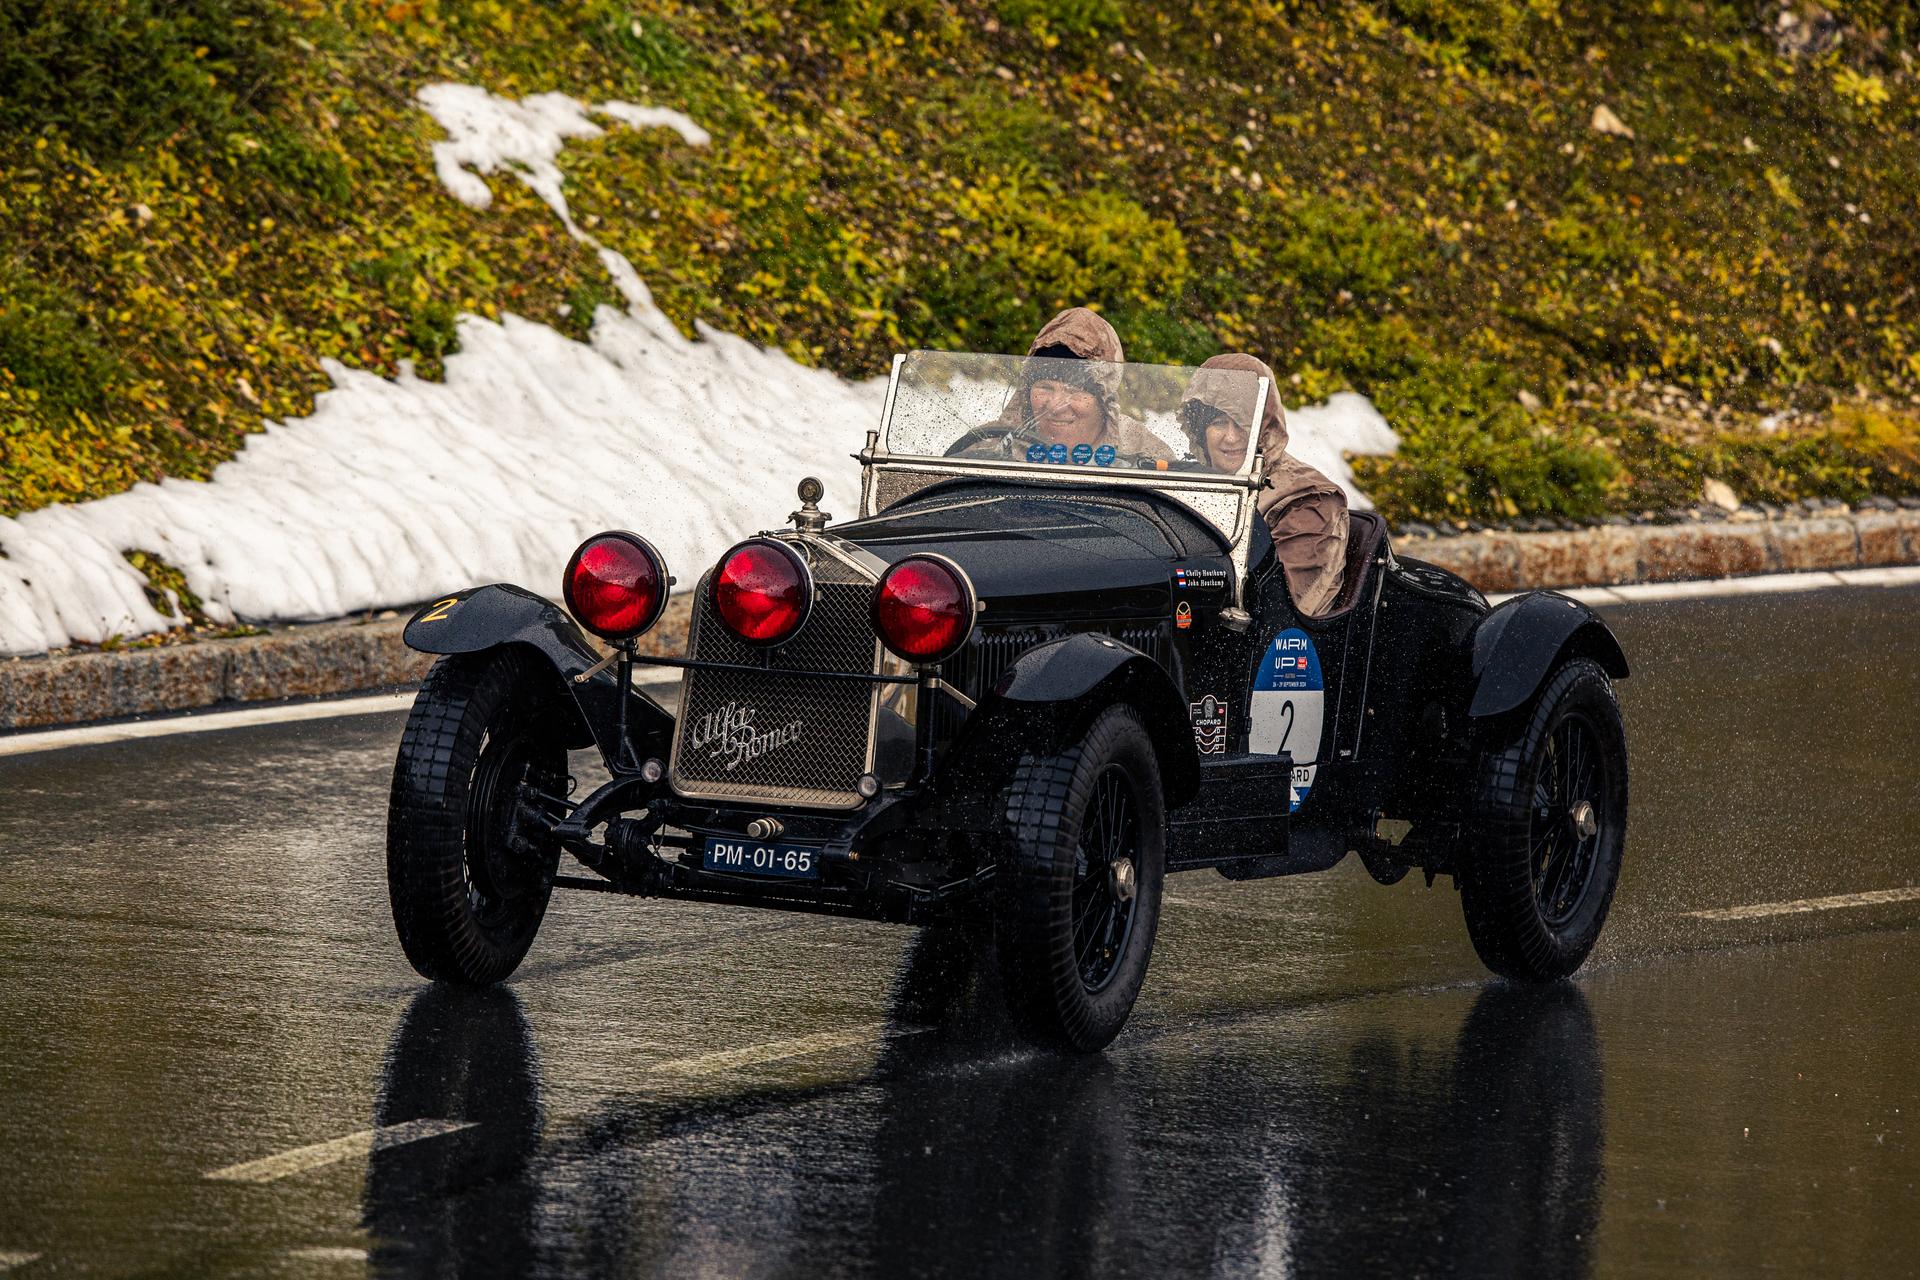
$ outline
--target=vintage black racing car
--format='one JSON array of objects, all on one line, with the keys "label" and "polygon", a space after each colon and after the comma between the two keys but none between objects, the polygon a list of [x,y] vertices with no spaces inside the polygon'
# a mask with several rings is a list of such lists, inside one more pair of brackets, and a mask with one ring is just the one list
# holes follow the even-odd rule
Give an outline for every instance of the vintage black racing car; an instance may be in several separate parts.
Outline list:
[{"label": "vintage black racing car", "polygon": [[[865,439],[859,519],[832,524],[810,479],[790,524],[734,545],[697,582],[684,657],[637,655],[634,642],[660,618],[674,580],[651,543],[627,531],[589,537],[564,567],[561,607],[519,586],[485,585],[427,605],[406,627],[408,645],[441,656],[421,688],[399,750],[389,809],[388,874],[394,919],[405,955],[425,977],[479,985],[507,978],[530,947],[555,886],[990,931],[1011,1010],[1036,1041],[1085,1051],[1108,1044],[1127,1020],[1148,968],[1168,872],[1210,868],[1235,881],[1326,869],[1353,852],[1382,884],[1415,870],[1455,878],[1473,945],[1497,974],[1551,980],[1575,971],[1596,942],[1621,870],[1628,795],[1626,741],[1610,681],[1628,674],[1622,648],[1602,621],[1574,599],[1536,591],[1495,607],[1457,576],[1393,554],[1380,518],[1354,512],[1342,593],[1322,617],[1299,614],[1255,503],[1262,460],[1251,456],[1237,474],[1046,437],[1021,408],[1034,385],[1073,362],[920,352],[896,358],[880,427]],[[1106,406],[1185,452],[1174,416],[1194,370],[1106,365]],[[677,716],[632,683],[641,664],[681,669]],[[577,796],[567,751],[595,749],[609,780]],[[1249,422],[1259,422],[1266,379],[1230,372]],[[593,874],[559,874],[563,852]]]}]

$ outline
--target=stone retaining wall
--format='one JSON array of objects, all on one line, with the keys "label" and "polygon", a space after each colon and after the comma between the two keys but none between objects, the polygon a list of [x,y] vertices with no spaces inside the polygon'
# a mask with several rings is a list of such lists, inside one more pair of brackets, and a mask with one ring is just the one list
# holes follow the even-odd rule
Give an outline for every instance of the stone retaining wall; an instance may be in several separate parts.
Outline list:
[{"label": "stone retaining wall", "polygon": [[[0,662],[0,732],[247,703],[368,691],[417,683],[432,661],[401,643],[404,619],[291,627],[261,636],[105,652],[86,652]],[[1395,552],[1449,568],[1489,594],[1545,587],[1595,586],[1920,563],[1920,509],[1847,512],[1804,518],[1692,519],[1669,525],[1610,524],[1569,532],[1488,531],[1451,537],[1395,538]],[[649,654],[683,653],[690,611],[690,595],[673,598],[662,621],[641,645]]]},{"label": "stone retaining wall", "polygon": [[1890,511],[1864,511],[1801,519],[1694,520],[1668,525],[1609,524],[1570,532],[1516,532],[1497,530],[1458,536],[1394,540],[1395,552],[1452,570],[1489,594],[1545,587],[1596,586],[1920,563],[1920,510],[1902,509]]}]

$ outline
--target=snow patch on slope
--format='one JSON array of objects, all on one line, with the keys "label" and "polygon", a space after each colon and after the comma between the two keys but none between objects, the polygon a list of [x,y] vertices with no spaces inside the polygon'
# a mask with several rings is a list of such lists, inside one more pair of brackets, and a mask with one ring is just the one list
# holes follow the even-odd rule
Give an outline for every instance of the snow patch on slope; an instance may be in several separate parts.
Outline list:
[{"label": "snow patch on slope", "polygon": [[1370,510],[1373,504],[1356,485],[1351,466],[1345,455],[1390,455],[1397,451],[1401,440],[1367,396],[1352,392],[1341,392],[1330,397],[1326,404],[1287,410],[1288,452],[1337,482],[1345,492],[1353,509]]},{"label": "snow patch on slope", "polygon": [[[680,113],[612,101],[590,109],[560,93],[513,101],[469,86],[430,85],[419,98],[450,136],[435,147],[435,169],[453,197],[482,208],[492,199],[484,175],[507,172],[532,187],[577,238],[598,248],[629,309],[600,308],[584,344],[528,319],[464,317],[441,383],[403,374],[393,381],[326,361],[334,385],[305,420],[270,423],[206,483],[168,479],[107,498],[0,518],[0,654],[23,654],[162,631],[180,620],[151,606],[123,551],[145,549],[179,567],[214,619],[313,620],[424,600],[479,581],[509,581],[556,593],[559,570],[578,541],[600,528],[635,527],[658,545],[687,589],[728,544],[782,520],[798,476],[817,473],[827,482],[826,507],[846,519],[856,513],[859,469],[847,456],[880,415],[885,380],[853,383],[702,325],[690,341],[658,310],[631,264],[573,223],[556,159],[566,140],[601,133],[589,114],[637,127],[668,127],[696,146],[708,135]],[[1333,477],[1364,504],[1338,451],[1389,452],[1397,441],[1362,396],[1337,396],[1325,407],[1290,414],[1295,452]]]}]

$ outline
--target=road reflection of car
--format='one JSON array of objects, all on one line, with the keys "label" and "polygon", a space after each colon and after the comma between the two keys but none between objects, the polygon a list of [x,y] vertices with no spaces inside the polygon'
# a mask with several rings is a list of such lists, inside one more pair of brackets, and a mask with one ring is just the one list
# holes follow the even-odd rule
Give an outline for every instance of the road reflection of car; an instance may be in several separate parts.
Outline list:
[{"label": "road reflection of car", "polygon": [[1015,1276],[1240,1275],[1325,1272],[1577,1276],[1591,1271],[1605,1129],[1599,1046],[1583,994],[1572,985],[1492,985],[1479,994],[1447,1050],[1379,1026],[1329,1038],[1322,1023],[1227,1022],[1173,1047],[1151,1046],[1116,1064],[1010,1050],[991,954],[946,931],[929,931],[913,945],[895,984],[895,1025],[931,1029],[892,1038],[870,1078],[796,1091],[773,1086],[707,1099],[612,1099],[544,1141],[531,1141],[540,1077],[517,1004],[487,1005],[483,1035],[462,1036],[440,1011],[411,1012],[396,1036],[377,1120],[418,1117],[390,1100],[414,1079],[445,1092],[441,1118],[475,1121],[486,1169],[457,1178],[459,1159],[404,1147],[376,1153],[365,1196],[377,1275],[776,1274]]},{"label": "road reflection of car", "polygon": [[[1010,1009],[1033,1041],[1085,1050],[1106,1045],[1124,1025],[1147,971],[1166,872],[1210,868],[1235,881],[1325,869],[1355,850],[1376,877],[1455,875],[1472,940],[1491,969],[1517,978],[1560,978],[1585,960],[1607,915],[1624,848],[1628,761],[1610,679],[1627,674],[1619,644],[1597,616],[1568,597],[1536,592],[1495,608],[1456,576],[1394,555],[1379,517],[1354,513],[1341,595],[1314,617],[1297,611],[1255,503],[1263,462],[1256,452],[1232,475],[1078,445],[1030,463],[1019,391],[1059,372],[1029,359],[917,352],[897,361],[882,424],[865,446],[860,519],[832,526],[809,479],[791,529],[742,541],[698,581],[686,657],[637,657],[632,642],[659,619],[671,579],[657,551],[637,534],[599,534],[579,547],[561,576],[571,617],[531,592],[499,584],[456,594],[422,609],[405,630],[409,645],[442,655],[420,692],[398,755],[389,821],[389,886],[402,948],[423,975],[482,985],[508,976],[531,945],[554,886],[974,928],[993,936]],[[1181,440],[1176,414],[1195,370],[1108,365],[1096,383],[1140,439]],[[1272,387],[1250,372],[1210,369],[1209,398],[1254,423]],[[630,683],[641,662],[683,669],[678,720]],[[571,794],[565,751],[597,747],[612,779],[585,798]],[[556,876],[563,850],[595,874]]]}]

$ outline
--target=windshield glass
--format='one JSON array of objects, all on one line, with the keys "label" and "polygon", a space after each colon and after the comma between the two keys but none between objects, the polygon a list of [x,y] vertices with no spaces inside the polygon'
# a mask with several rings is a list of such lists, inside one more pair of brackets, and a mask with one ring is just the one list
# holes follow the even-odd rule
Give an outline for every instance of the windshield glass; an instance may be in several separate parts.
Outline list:
[{"label": "windshield glass", "polygon": [[1119,470],[1248,475],[1257,443],[1262,380],[1251,372],[1067,359],[916,351],[903,358],[883,438],[884,453],[897,457],[995,460],[1098,473]]}]

